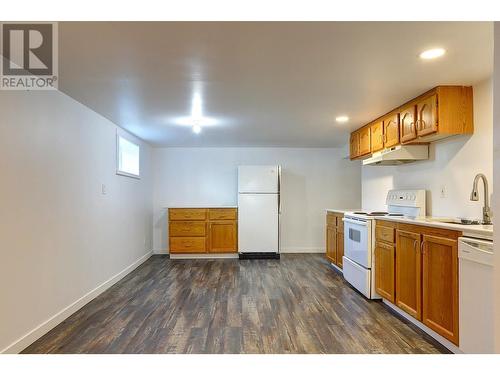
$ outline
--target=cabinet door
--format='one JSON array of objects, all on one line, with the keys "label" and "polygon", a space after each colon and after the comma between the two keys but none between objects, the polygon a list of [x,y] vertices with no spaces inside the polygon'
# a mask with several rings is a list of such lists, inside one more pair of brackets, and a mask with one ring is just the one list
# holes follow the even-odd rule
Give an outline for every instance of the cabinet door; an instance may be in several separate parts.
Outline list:
[{"label": "cabinet door", "polygon": [[391,147],[396,145],[400,143],[400,137],[399,118],[399,114],[395,114],[388,117],[383,120],[384,147]]},{"label": "cabinet door", "polygon": [[360,156],[368,154],[371,152],[370,126],[369,128],[368,126],[363,128],[359,131],[359,154]]},{"label": "cabinet door", "polygon": [[344,233],[340,232],[337,231],[337,249],[336,258],[337,262],[336,263],[338,267],[343,268],[343,264],[344,246]]},{"label": "cabinet door", "polygon": [[357,132],[353,132],[352,134],[351,132],[350,143],[350,158],[353,159],[359,156],[359,133]]},{"label": "cabinet door", "polygon": [[326,256],[329,261],[333,263],[337,263],[337,251],[336,246],[337,236],[336,227],[332,226],[327,226],[326,241]]},{"label": "cabinet door", "polygon": [[458,318],[458,255],[457,240],[427,235],[424,235],[422,244],[423,254],[423,323],[441,335],[457,345],[458,345],[458,329],[459,325]]},{"label": "cabinet door", "polygon": [[237,227],[236,222],[232,221],[222,221],[218,222],[209,222],[209,236],[208,240],[209,242],[208,251],[215,253],[228,253],[237,252]]},{"label": "cabinet door", "polygon": [[371,137],[371,152],[375,152],[380,150],[383,149],[384,145],[383,138],[383,123],[384,122],[380,121],[375,123],[370,127],[371,134],[370,139]]},{"label": "cabinet door", "polygon": [[421,263],[420,240],[420,234],[405,231],[397,230],[396,235],[396,305],[416,319],[421,320],[422,311],[421,306]]},{"label": "cabinet door", "polygon": [[375,249],[375,276],[376,290],[379,295],[393,303],[395,302],[395,252],[394,245],[381,242],[377,242]]},{"label": "cabinet door", "polygon": [[400,113],[400,137],[401,143],[408,142],[413,140],[417,137],[416,128],[416,108],[413,104],[403,109]]},{"label": "cabinet door", "polygon": [[437,111],[437,95],[435,94],[417,103],[417,136],[423,136],[437,132],[438,128]]}]

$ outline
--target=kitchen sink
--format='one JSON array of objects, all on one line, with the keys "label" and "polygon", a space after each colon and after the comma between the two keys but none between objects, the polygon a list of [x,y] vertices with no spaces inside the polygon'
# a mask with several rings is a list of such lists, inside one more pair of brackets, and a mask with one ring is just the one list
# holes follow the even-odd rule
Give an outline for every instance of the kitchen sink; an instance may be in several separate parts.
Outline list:
[{"label": "kitchen sink", "polygon": [[449,224],[470,225],[479,225],[483,224],[478,220],[475,220],[459,218],[455,219],[445,218],[433,218],[429,221],[444,223]]}]

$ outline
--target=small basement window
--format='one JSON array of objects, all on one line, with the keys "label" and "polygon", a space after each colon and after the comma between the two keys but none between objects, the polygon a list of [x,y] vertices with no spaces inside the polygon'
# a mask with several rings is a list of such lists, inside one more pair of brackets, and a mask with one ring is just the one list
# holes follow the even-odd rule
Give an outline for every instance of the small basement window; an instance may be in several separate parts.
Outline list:
[{"label": "small basement window", "polygon": [[140,146],[136,143],[128,139],[121,135],[117,134],[117,174],[136,178],[140,178]]}]

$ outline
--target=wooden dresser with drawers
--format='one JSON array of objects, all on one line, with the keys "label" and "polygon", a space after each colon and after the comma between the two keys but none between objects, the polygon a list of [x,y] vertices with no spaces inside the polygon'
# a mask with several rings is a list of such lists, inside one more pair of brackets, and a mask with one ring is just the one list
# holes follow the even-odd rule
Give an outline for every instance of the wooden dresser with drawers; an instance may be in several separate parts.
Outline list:
[{"label": "wooden dresser with drawers", "polygon": [[168,208],[168,215],[169,250],[171,254],[192,254],[215,253],[238,253],[237,243],[237,223],[238,213],[237,208],[217,208]]}]

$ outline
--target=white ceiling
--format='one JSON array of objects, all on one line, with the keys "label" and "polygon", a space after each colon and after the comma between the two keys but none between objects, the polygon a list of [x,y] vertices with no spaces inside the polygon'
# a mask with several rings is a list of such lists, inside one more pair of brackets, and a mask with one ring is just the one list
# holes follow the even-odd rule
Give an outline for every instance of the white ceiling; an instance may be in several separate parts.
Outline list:
[{"label": "white ceiling", "polygon": [[[66,22],[59,25],[60,89],[117,124],[156,146],[265,146],[330,147],[345,144],[349,132],[407,100],[439,84],[473,84],[492,75],[493,60],[493,23],[465,22],[325,22],[279,22],[261,23],[223,22],[201,23],[166,22],[158,23],[130,22],[116,23]],[[197,91],[203,100],[203,113],[217,121],[213,126],[205,127],[200,135],[193,134],[190,127],[178,125],[179,118],[190,116],[192,97]],[[433,61],[422,61],[417,57],[421,51],[436,46],[444,47],[448,52],[444,57]],[[343,113],[351,117],[349,124],[336,124],[335,117]]]}]

